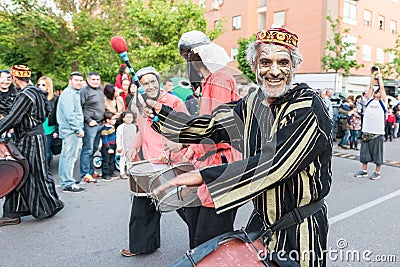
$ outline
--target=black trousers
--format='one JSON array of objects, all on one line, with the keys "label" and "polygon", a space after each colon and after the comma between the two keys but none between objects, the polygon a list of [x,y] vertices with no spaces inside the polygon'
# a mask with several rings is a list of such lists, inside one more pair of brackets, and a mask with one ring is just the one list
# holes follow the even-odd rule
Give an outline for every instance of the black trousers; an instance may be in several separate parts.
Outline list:
[{"label": "black trousers", "polygon": [[189,230],[190,248],[192,249],[197,246],[217,236],[227,232],[233,231],[233,225],[237,210],[237,208],[218,214],[216,213],[214,208],[211,208],[200,206],[201,207],[185,208],[186,220]]},{"label": "black trousers", "polygon": [[129,225],[129,248],[131,253],[150,253],[154,251],[160,247],[160,219],[161,215],[160,212],[156,211],[155,206],[152,202],[150,198],[144,197],[133,197],[132,201],[132,205],[131,214]]},{"label": "black trousers", "polygon": [[114,171],[115,167],[114,168],[115,160],[115,154],[109,154],[108,152],[108,148],[103,147],[101,148],[102,160],[102,173],[103,177],[109,177],[114,175]]}]

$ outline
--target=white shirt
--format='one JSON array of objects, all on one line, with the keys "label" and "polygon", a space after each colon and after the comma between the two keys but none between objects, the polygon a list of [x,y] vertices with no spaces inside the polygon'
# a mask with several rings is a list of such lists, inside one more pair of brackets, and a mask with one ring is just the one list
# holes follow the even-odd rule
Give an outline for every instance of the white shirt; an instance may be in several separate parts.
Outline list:
[{"label": "white shirt", "polygon": [[386,105],[380,98],[379,102],[378,100],[370,99],[367,104],[364,113],[362,129],[362,132],[367,133],[384,135],[385,133],[385,119]]}]

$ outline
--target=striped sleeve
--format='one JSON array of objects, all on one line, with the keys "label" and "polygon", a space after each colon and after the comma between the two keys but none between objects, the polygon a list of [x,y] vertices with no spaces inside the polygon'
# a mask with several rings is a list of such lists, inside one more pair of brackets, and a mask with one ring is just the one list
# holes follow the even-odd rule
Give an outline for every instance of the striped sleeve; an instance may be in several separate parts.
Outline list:
[{"label": "striped sleeve", "polygon": [[27,112],[27,110],[31,109],[33,104],[31,100],[27,95],[23,94],[19,94],[14,103],[8,115],[3,118],[0,122],[0,134],[14,127],[14,125],[19,123],[22,121],[23,117]]},{"label": "striped sleeve", "polygon": [[193,118],[185,113],[172,110],[170,107],[163,105],[160,113],[158,114],[159,122],[153,123],[152,127],[156,132],[160,133],[172,141],[182,143],[198,143],[202,142],[203,144],[212,143],[229,143],[235,146],[235,148],[238,147],[242,140],[243,123],[234,109],[236,102],[221,105],[213,111],[212,115],[205,115]]},{"label": "striped sleeve", "polygon": [[272,147],[264,147],[263,152],[250,157],[241,161],[234,162],[228,165],[224,166],[223,165],[202,169],[201,174],[208,186],[216,208],[218,213],[242,204],[253,198],[262,192],[283,183],[287,180],[292,178],[306,168],[323,153],[324,153],[330,140],[331,125],[324,108],[322,101],[312,96],[301,97],[295,102],[280,111],[275,120],[275,127],[276,148],[273,147],[275,143],[270,143]]}]

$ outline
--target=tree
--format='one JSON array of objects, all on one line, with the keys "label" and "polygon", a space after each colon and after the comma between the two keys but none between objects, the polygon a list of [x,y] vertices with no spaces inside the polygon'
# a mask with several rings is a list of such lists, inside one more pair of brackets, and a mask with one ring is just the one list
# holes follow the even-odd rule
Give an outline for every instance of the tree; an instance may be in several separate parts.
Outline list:
[{"label": "tree", "polygon": [[381,69],[385,77],[392,77],[396,79],[400,78],[400,34],[398,34],[396,39],[394,48],[388,48],[383,51],[391,54],[393,58],[392,62],[387,63],[382,65],[378,63],[378,65]]},{"label": "tree", "polygon": [[[71,1],[55,0],[53,5],[39,4],[45,1],[11,0],[0,6],[0,33],[2,37],[0,41],[0,61],[2,65],[27,64],[34,71],[51,77],[58,88],[64,88],[70,72],[78,70],[86,75],[89,71],[98,71],[101,75],[103,81],[114,82],[121,60],[112,49],[110,45],[110,39],[116,35],[123,36],[128,44],[128,52],[132,65],[136,70],[145,66],[151,65],[161,71],[171,65],[183,63],[183,59],[179,55],[177,44],[180,37],[184,32],[195,29],[205,32],[206,28],[206,21],[204,17],[204,11],[200,6],[189,1],[177,0],[153,0],[149,1],[137,0],[126,0],[117,5],[115,1],[101,0]],[[219,30],[206,33],[214,37],[218,36]]]},{"label": "tree", "polygon": [[257,83],[256,78],[255,72],[253,72],[246,58],[246,51],[248,44],[255,41],[256,39],[255,35],[247,39],[241,37],[238,41],[238,46],[239,44],[238,51],[237,60],[239,69],[244,75],[250,79],[255,83]]},{"label": "tree", "polygon": [[[342,70],[344,75],[350,75],[350,69],[354,68],[357,69],[363,66],[363,64],[358,64],[356,59],[352,59],[355,55],[357,47],[354,43],[348,42],[344,40],[349,32],[349,28],[342,29],[340,19],[333,20],[330,16],[327,16],[327,20],[329,21],[333,34],[333,38],[326,41],[325,48],[326,53],[322,59],[322,66],[325,71],[334,70],[336,74],[341,70]],[[336,85],[336,75],[335,76],[335,87]]]}]

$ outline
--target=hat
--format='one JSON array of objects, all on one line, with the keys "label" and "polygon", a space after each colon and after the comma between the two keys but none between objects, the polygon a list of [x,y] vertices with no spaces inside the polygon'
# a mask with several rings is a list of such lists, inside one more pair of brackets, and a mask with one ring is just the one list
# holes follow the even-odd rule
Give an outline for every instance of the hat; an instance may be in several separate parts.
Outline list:
[{"label": "hat", "polygon": [[13,65],[10,72],[12,76],[20,78],[30,78],[31,76],[31,72],[30,68],[24,65]]},{"label": "hat", "polygon": [[149,66],[149,67],[142,68],[137,71],[136,74],[137,78],[140,80],[144,75],[149,74],[154,74],[157,78],[159,81],[160,76],[159,74],[154,67]]},{"label": "hat", "polygon": [[263,44],[268,44],[270,43],[283,46],[291,50],[295,50],[297,47],[298,40],[298,36],[297,35],[286,30],[282,28],[272,28],[268,30],[263,30],[259,31],[256,35],[256,43],[258,44],[265,43]]},{"label": "hat", "polygon": [[218,70],[226,66],[231,60],[226,51],[220,46],[210,41],[210,38],[202,32],[195,30],[184,33],[178,43],[178,47],[181,51],[185,51],[187,52],[192,51],[200,56],[205,66],[213,73]]}]

